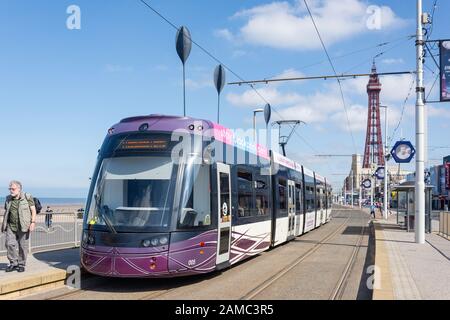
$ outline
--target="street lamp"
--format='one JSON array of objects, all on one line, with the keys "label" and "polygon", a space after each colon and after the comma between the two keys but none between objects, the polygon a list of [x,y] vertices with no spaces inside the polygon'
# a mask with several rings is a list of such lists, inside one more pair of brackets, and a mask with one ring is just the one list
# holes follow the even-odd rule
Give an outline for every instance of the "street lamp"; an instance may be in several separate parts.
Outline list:
[{"label": "street lamp", "polygon": [[253,139],[256,144],[256,113],[260,112],[264,112],[264,109],[260,108],[256,109],[254,109],[253,112]]},{"label": "street lamp", "polygon": [[388,106],[380,105],[380,108],[384,108],[385,110],[385,160],[384,181],[384,196],[383,194],[384,202],[384,219],[387,219],[388,215],[387,216],[388,205],[388,201],[387,194],[388,196],[387,187],[388,172],[387,165],[388,157],[389,153],[387,143],[387,130],[388,132],[387,126],[388,128],[387,114]]}]

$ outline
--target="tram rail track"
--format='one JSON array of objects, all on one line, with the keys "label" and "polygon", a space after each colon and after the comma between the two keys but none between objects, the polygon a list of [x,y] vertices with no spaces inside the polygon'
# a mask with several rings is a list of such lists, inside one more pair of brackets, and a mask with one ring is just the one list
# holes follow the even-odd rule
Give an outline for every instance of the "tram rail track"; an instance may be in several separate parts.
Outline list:
[{"label": "tram rail track", "polygon": [[[256,287],[240,298],[240,300],[250,300],[265,290],[273,284],[278,280],[287,274],[302,262],[314,253],[331,239],[335,236],[346,226],[348,222],[351,218],[350,214],[341,225],[337,228],[328,234],[322,239],[318,242],[310,249],[297,258],[293,263],[286,267],[280,270],[261,284]],[[343,210],[342,208],[337,210]]]},{"label": "tram rail track", "polygon": [[[338,212],[336,215],[346,220],[338,226],[338,227],[314,244],[314,246],[300,256],[293,262],[283,268],[256,287],[246,293],[246,294],[239,298],[241,300],[250,300],[268,288],[279,279],[289,273],[289,272],[314,253],[331,239],[337,235],[345,228],[352,217],[351,213],[346,217],[342,217],[342,212]],[[364,235],[365,234],[366,226],[362,222],[361,230],[353,250],[343,272],[330,296],[331,300],[341,299],[346,287],[348,278],[355,264]],[[73,289],[74,291],[69,292],[48,298],[50,300],[60,300],[83,295],[87,291],[100,287],[107,282],[107,279],[97,278],[95,277],[91,280],[95,281],[99,280],[99,284],[93,284],[86,288],[77,289]],[[159,298],[175,290],[179,287],[177,286],[173,288],[161,289],[145,293],[141,296],[136,297],[137,300],[147,300]],[[365,216],[361,215],[361,220],[363,220]],[[350,210],[348,209],[336,209],[339,210]]]},{"label": "tram rail track", "polygon": [[348,279],[356,263],[357,257],[361,247],[362,242],[364,238],[367,227],[364,222],[364,216],[362,213],[361,218],[361,232],[358,238],[342,274],[337,283],[328,300],[341,300],[343,296],[348,283]]}]

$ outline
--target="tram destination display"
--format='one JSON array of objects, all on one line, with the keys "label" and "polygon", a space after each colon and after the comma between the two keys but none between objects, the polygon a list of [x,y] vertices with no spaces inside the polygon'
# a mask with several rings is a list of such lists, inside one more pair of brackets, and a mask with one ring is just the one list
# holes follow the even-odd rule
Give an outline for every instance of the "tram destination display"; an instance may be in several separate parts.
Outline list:
[{"label": "tram destination display", "polygon": [[137,139],[136,137],[131,139],[125,139],[120,142],[118,149],[121,150],[137,151],[142,150],[142,151],[155,150],[155,151],[166,150],[168,147],[168,141],[164,139],[159,139],[141,138]]}]

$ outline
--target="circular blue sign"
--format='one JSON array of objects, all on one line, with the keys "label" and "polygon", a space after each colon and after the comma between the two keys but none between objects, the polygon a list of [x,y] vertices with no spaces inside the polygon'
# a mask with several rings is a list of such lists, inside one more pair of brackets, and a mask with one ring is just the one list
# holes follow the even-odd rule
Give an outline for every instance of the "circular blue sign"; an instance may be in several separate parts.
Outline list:
[{"label": "circular blue sign", "polygon": [[396,163],[408,163],[411,161],[415,154],[415,150],[411,142],[409,141],[397,141],[393,147],[390,152]]},{"label": "circular blue sign", "polygon": [[362,186],[367,189],[371,188],[371,184],[372,184],[370,179],[366,179],[362,182]]},{"label": "circular blue sign", "polygon": [[376,170],[374,175],[375,175],[377,179],[381,180],[384,179],[385,175],[385,168],[383,167],[378,167],[377,170]]}]

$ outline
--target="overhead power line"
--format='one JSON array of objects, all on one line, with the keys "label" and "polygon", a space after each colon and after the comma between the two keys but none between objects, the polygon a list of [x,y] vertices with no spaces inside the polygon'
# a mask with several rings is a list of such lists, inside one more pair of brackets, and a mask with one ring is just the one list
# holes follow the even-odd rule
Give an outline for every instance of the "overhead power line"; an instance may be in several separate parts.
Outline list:
[{"label": "overhead power line", "polygon": [[[323,79],[323,80],[336,78],[339,79],[345,79],[371,76],[373,73],[361,73],[357,74],[344,74],[326,75],[316,76],[302,77],[280,78],[272,79],[254,80],[234,82],[230,82],[227,84],[232,85],[253,84],[262,83],[266,84],[272,82],[291,81],[310,80],[314,80]],[[415,74],[415,71],[400,71],[396,72],[391,72],[377,73],[378,76],[398,75],[407,74]]]},{"label": "overhead power line", "polygon": [[398,122],[394,130],[393,131],[388,143],[388,145],[391,145],[392,141],[394,138],[396,133],[400,126],[404,116],[404,114],[406,107],[408,101],[414,87],[416,79],[412,74],[412,79],[411,84],[406,97],[403,103],[401,114]]},{"label": "overhead power line", "polygon": [[[310,17],[315,29],[322,46],[324,51],[331,66],[335,75],[336,77],[337,73],[329,54],[323,41],[317,26],[313,16],[306,0],[304,0],[304,2]],[[353,133],[351,127],[347,108],[340,79],[337,76],[337,80],[339,87],[345,113],[347,122],[347,125],[351,136],[353,145],[356,153],[356,145]]]},{"label": "overhead power line", "polygon": [[[339,55],[333,56],[331,57],[334,61],[348,57],[356,54],[362,52],[377,48],[379,48],[395,43],[399,41],[409,40],[415,38],[415,33],[414,35],[410,35],[397,38],[370,46],[358,49]],[[308,68],[319,65],[329,61],[326,59],[318,61],[309,64],[298,67],[299,70],[301,71],[307,68]],[[276,77],[278,75],[274,75],[272,76],[264,78],[266,79],[272,79]],[[385,52],[389,51],[395,47],[388,48]]]},{"label": "overhead power line", "polygon": [[[227,70],[237,78],[243,82],[246,81],[239,75],[229,67],[198,43],[191,38],[190,39],[192,43],[196,46],[211,58],[215,61],[223,66]],[[157,15],[173,28],[176,30],[179,30],[179,27],[178,27],[161,13],[150,5],[146,0],[138,0]],[[249,83],[249,87],[266,103],[270,103],[264,97],[253,85]],[[311,148],[313,152],[317,152],[315,148],[313,148],[302,136],[301,137],[295,129],[294,132],[301,140],[305,142],[305,144]],[[272,109],[280,118],[280,119],[285,120],[281,115],[276,109],[275,107],[271,105]]]}]

